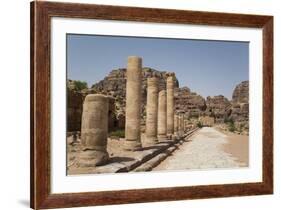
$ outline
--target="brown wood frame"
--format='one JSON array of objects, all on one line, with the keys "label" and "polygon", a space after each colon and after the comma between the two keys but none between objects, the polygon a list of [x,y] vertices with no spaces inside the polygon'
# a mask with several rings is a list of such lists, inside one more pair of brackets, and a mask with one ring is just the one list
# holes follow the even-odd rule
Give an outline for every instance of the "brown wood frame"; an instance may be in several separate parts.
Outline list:
[{"label": "brown wood frame", "polygon": [[[175,10],[144,8],[111,6],[69,3],[41,2],[36,1],[31,3],[31,181],[30,191],[31,207],[35,209],[86,206],[94,205],[117,204],[193,199],[249,195],[273,194],[273,16],[267,16],[206,12]],[[182,187],[156,188],[136,190],[107,191],[103,192],[89,192],[58,194],[50,194],[50,187],[50,87],[50,21],[52,17],[84,18],[95,19],[120,20],[165,23],[228,26],[258,28],[262,28],[263,32],[263,181],[255,183],[212,185]]]}]

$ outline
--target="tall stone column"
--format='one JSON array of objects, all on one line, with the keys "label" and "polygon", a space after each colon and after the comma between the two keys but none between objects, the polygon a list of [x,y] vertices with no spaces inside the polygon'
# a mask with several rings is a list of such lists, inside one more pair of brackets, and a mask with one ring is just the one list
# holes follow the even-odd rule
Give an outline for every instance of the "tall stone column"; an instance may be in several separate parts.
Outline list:
[{"label": "tall stone column", "polygon": [[184,114],[182,114],[181,117],[181,131],[183,135],[184,132]]},{"label": "tall stone column", "polygon": [[179,118],[178,114],[175,114],[174,119],[174,134],[177,135],[179,130]]},{"label": "tall stone column", "polygon": [[81,140],[83,151],[81,158],[82,162],[81,164],[88,167],[93,166],[105,164],[108,161],[109,157],[107,150],[108,121],[108,100],[107,96],[100,94],[91,94],[86,96],[83,106],[82,120],[81,129]]},{"label": "tall stone column", "polygon": [[134,56],[129,56],[128,59],[127,67],[126,98],[126,114],[125,129],[126,149],[131,151],[137,150],[141,148],[140,126],[141,118],[141,97],[142,75],[142,58]]},{"label": "tall stone column", "polygon": [[188,125],[188,122],[185,118],[184,120],[184,131],[186,132],[188,128],[187,129]]},{"label": "tall stone column", "polygon": [[177,129],[178,127],[177,132],[179,136],[181,133],[181,115],[180,112],[177,116],[177,120],[178,124]]},{"label": "tall stone column", "polygon": [[183,119],[182,121],[183,117],[181,112],[178,117],[178,125],[179,123],[178,128],[178,132],[180,136],[183,134]]},{"label": "tall stone column", "polygon": [[167,138],[167,101],[166,92],[167,91],[163,90],[159,92],[158,99],[158,139],[159,141],[166,140]]},{"label": "tall stone column", "polygon": [[173,76],[168,76],[167,79],[166,83],[167,93],[167,134],[170,138],[173,135],[174,131],[174,80]]},{"label": "tall stone column", "polygon": [[156,77],[152,77],[147,79],[147,95],[146,114],[146,129],[145,146],[149,146],[153,145],[157,143],[157,126],[158,106],[158,78]]}]

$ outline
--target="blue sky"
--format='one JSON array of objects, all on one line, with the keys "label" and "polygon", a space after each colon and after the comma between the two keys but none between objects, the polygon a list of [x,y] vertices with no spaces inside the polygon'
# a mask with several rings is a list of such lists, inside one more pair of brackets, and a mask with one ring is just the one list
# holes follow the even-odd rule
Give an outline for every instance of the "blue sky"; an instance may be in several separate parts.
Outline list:
[{"label": "blue sky", "polygon": [[134,55],[139,56],[143,58],[143,67],[150,67],[158,70],[175,72],[181,87],[186,86],[204,97],[217,95],[221,94],[231,99],[232,93],[236,85],[242,81],[249,79],[249,43],[245,42],[212,41],[204,40],[172,39],[131,37],[102,36],[88,35],[79,35],[69,34],[67,37],[67,69],[68,79],[87,81],[89,86],[103,79],[111,70],[119,68],[126,68],[127,56]]}]

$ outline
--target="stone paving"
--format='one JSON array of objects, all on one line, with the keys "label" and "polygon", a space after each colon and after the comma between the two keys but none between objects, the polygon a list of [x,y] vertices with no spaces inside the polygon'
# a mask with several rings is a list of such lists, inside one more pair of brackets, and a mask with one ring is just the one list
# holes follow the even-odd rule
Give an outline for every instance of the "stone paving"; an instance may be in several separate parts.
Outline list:
[{"label": "stone paving", "polygon": [[214,128],[208,127],[204,127],[198,131],[195,135],[190,138],[191,141],[186,142],[176,151],[169,157],[164,161],[154,168],[153,171],[162,170],[173,170],[196,169],[202,169],[225,168],[233,168],[242,167],[246,165],[238,161],[238,159],[227,153],[223,151],[223,145],[227,143],[227,136]]}]

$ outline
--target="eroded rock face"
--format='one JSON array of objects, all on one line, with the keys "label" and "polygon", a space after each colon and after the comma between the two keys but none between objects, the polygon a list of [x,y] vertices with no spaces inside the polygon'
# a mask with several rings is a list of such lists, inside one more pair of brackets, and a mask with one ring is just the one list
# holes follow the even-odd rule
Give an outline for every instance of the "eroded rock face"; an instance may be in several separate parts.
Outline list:
[{"label": "eroded rock face", "polygon": [[233,94],[232,101],[232,111],[231,116],[235,122],[245,122],[249,120],[249,82],[247,81],[243,81],[235,87]]},{"label": "eroded rock face", "polygon": [[[107,95],[115,98],[115,106],[109,106],[110,115],[112,119],[109,119],[109,125],[110,123],[109,131],[113,129],[113,127],[123,129],[125,126],[125,117],[126,95],[126,68],[120,68],[111,71],[105,78],[92,86],[91,88],[80,91],[73,91],[73,81],[67,82],[68,86],[68,131],[77,131],[81,129],[81,125],[82,105],[85,97],[89,94],[94,94],[98,93]],[[147,78],[155,76],[159,79],[159,90],[166,90],[166,79],[168,75],[166,71],[158,71],[154,69],[145,67],[142,70],[142,92],[141,90],[142,100],[141,110],[142,116],[142,125],[146,124],[145,123],[146,108],[147,86]],[[179,86],[177,78],[175,80],[175,87]]]},{"label": "eroded rock face", "polygon": [[[231,118],[238,127],[248,128],[249,112],[249,81],[243,81],[234,88],[232,100],[231,101],[221,95],[204,98],[200,95],[192,91],[187,87],[180,87],[175,74],[174,87],[174,107],[175,113],[184,113],[185,119],[197,119],[201,116],[207,116],[215,118],[215,123],[223,123]],[[81,128],[82,105],[85,97],[89,94],[93,94],[100,93],[112,97],[109,107],[109,131],[116,129],[125,129],[126,87],[126,69],[123,68],[113,70],[102,80],[92,86],[91,88],[80,91],[74,91],[72,82],[68,82],[68,131],[79,131]],[[150,68],[144,67],[142,70],[141,105],[141,122],[142,132],[145,131],[147,91],[147,79],[151,77],[158,77],[159,91],[166,90],[166,79],[171,74],[165,71],[160,71]]]},{"label": "eroded rock face", "polygon": [[187,87],[184,87],[180,88],[176,88],[175,91],[175,108],[176,112],[184,112],[186,117],[194,117],[196,118],[200,116],[202,112],[204,112],[206,108],[206,106],[205,99],[201,96],[196,93],[189,91],[191,90]]},{"label": "eroded rock face", "polygon": [[249,81],[244,81],[242,82],[236,86],[233,92],[232,98],[232,102],[235,103],[249,103]]},{"label": "eroded rock face", "polygon": [[[76,131],[80,131],[81,129],[81,123],[83,107],[83,103],[85,99],[86,96],[93,93],[97,93],[91,89],[84,90],[80,91],[75,91],[75,90],[68,87],[67,90],[67,131],[69,132]],[[108,120],[108,127],[109,131],[112,131],[116,126],[117,125],[118,126],[117,118],[115,108],[116,108],[115,103],[115,98],[109,96],[108,101],[109,105]]]},{"label": "eroded rock face", "polygon": [[207,108],[205,113],[209,116],[210,116],[214,117],[215,121],[215,123],[223,123],[226,118],[230,115],[231,104],[227,98],[222,95],[212,97],[208,96],[206,100],[206,104]]},{"label": "eroded rock face", "polygon": [[67,91],[67,131],[80,131],[81,127],[82,105],[83,107],[84,96],[79,92],[75,91],[72,89],[68,88]]},{"label": "eroded rock face", "polygon": [[233,120],[236,126],[241,132],[245,131],[248,132],[249,126],[249,82],[247,81],[243,81],[235,87],[233,94],[232,101],[232,105],[231,114],[230,116]]}]

